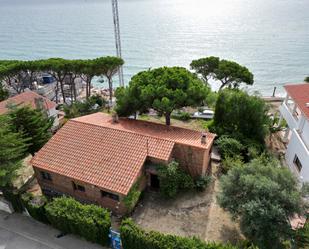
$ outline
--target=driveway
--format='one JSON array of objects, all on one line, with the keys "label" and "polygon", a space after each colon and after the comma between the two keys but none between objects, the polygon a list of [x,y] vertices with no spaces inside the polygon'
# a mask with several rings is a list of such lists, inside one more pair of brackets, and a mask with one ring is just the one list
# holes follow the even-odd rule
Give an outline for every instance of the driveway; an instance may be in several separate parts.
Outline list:
[{"label": "driveway", "polygon": [[61,233],[57,230],[56,230],[51,227],[38,222],[31,218],[17,213],[10,214],[0,211],[0,249],[105,249],[97,244],[90,243],[75,236],[71,235],[67,235],[60,238],[56,238],[56,234],[57,235]]}]

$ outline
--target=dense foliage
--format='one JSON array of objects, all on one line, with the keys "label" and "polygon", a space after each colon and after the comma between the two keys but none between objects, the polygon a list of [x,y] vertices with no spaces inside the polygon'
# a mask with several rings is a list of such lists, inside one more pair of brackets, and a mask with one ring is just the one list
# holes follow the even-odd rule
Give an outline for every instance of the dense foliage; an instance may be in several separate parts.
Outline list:
[{"label": "dense foliage", "polygon": [[28,139],[23,138],[22,134],[18,131],[16,132],[12,131],[9,121],[9,117],[5,115],[1,115],[0,118],[0,188],[11,184],[16,174],[16,170],[22,166],[22,159],[26,156],[27,152],[28,144],[27,146]]},{"label": "dense foliage", "polygon": [[30,193],[24,193],[21,197],[21,198],[23,205],[27,210],[30,215],[30,216],[39,221],[45,223],[49,223],[47,218],[46,213],[45,206],[47,202],[47,199],[43,196],[34,196]]},{"label": "dense foliage", "polygon": [[224,245],[217,243],[206,243],[203,241],[196,238],[188,238],[172,235],[166,235],[158,232],[152,231],[147,232],[137,227],[131,219],[127,219],[122,222],[120,229],[122,244],[124,249],[169,249],[173,248],[186,249],[236,249],[236,247],[229,245]]},{"label": "dense foliage", "polygon": [[131,212],[133,210],[139,199],[141,194],[141,192],[139,188],[139,181],[133,185],[130,190],[128,194],[123,200],[124,204],[129,212]]},{"label": "dense foliage", "polygon": [[142,113],[146,112],[151,108],[157,111],[159,115],[164,115],[166,120],[166,124],[170,126],[170,118],[172,111],[187,106],[198,106],[204,101],[210,89],[203,84],[197,77],[184,68],[178,67],[163,67],[155,69],[141,72],[134,76],[132,78],[127,88],[120,89],[116,91],[117,103],[116,111],[121,116],[128,116],[138,112]]},{"label": "dense foliage", "polygon": [[253,142],[260,144],[264,144],[264,139],[269,130],[269,126],[268,107],[265,102],[259,96],[251,96],[245,92],[238,90],[225,89],[220,91],[215,110],[214,120],[213,124],[216,132],[219,136],[224,135],[228,135],[240,141],[246,145]]},{"label": "dense foliage", "polygon": [[297,249],[308,249],[309,247],[309,223],[307,222],[306,222],[303,228],[297,229],[294,233],[293,238],[294,236],[294,242]]},{"label": "dense foliage", "polygon": [[208,83],[208,80],[212,78],[213,79],[221,82],[220,89],[227,87],[231,87],[238,88],[241,83],[244,83],[251,86],[254,82],[254,77],[252,73],[245,67],[240,65],[234,61],[230,61],[211,56],[211,57],[202,58],[197,60],[193,60],[191,64],[191,68],[199,75],[200,75],[205,82]]},{"label": "dense foliage", "polygon": [[6,100],[9,96],[9,91],[5,88],[4,88],[2,83],[1,82],[0,80],[0,101]]},{"label": "dense foliage", "polygon": [[309,83],[309,76],[305,78],[304,81],[308,83]]},{"label": "dense foliage", "polygon": [[191,176],[185,172],[180,168],[178,163],[175,161],[173,161],[167,165],[159,165],[158,169],[158,173],[160,184],[160,193],[165,197],[170,198],[174,198],[180,190],[190,189],[194,188],[194,182]]},{"label": "dense foliage", "polygon": [[98,243],[103,245],[107,245],[109,240],[108,237],[109,230],[111,223],[110,213],[106,210],[98,206],[94,205],[84,205],[77,201],[71,198],[62,197],[60,198],[56,198],[45,206],[46,211],[48,220],[54,227],[60,230],[65,233],[70,233],[79,235],[90,241]]},{"label": "dense foliage", "polygon": [[240,155],[243,152],[244,148],[243,144],[237,140],[231,137],[224,135],[218,139],[216,140],[216,144],[218,147],[221,155],[223,159],[228,158],[236,157]]},{"label": "dense foliage", "polygon": [[71,92],[71,99],[76,101],[76,96],[75,79],[80,76],[86,83],[86,98],[90,97],[91,81],[96,76],[106,77],[108,81],[110,93],[110,100],[112,97],[113,89],[112,78],[118,71],[119,67],[123,65],[124,61],[120,58],[107,56],[89,60],[90,59],[82,60],[70,60],[59,58],[52,58],[43,60],[27,61],[5,60],[0,61],[0,82],[4,82],[7,87],[11,87],[18,93],[24,92],[25,88],[33,89],[35,86],[36,77],[42,72],[46,72],[53,76],[57,81],[56,90],[56,101],[58,104],[58,92],[60,91],[62,95],[64,104],[66,100],[64,92],[64,86],[66,78],[68,78]]},{"label": "dense foliage", "polygon": [[102,97],[99,95],[93,95],[90,97],[81,103],[81,101],[77,101],[70,105],[65,105],[64,104],[63,109],[65,113],[65,118],[73,118],[86,115],[97,112],[103,109],[106,105],[106,100]]},{"label": "dense foliage", "polygon": [[260,158],[252,160],[251,162],[241,167],[234,167],[230,169],[227,175],[223,176],[220,181],[220,192],[218,196],[218,201],[221,207],[229,211],[233,218],[239,219],[242,231],[246,237],[262,248],[282,248],[282,242],[289,237],[290,231],[290,226],[288,218],[295,213],[299,213],[302,209],[301,195],[297,187],[297,181],[290,171],[286,168],[281,168],[276,160],[264,156]]},{"label": "dense foliage", "polygon": [[49,140],[52,134],[51,132],[51,128],[53,124],[53,119],[48,117],[47,113],[46,113],[41,109],[34,109],[29,106],[15,107],[17,106],[11,108],[9,114],[11,126],[12,131],[22,133],[24,138],[30,139],[29,140],[28,152],[34,155],[34,153],[41,149],[44,144]]}]

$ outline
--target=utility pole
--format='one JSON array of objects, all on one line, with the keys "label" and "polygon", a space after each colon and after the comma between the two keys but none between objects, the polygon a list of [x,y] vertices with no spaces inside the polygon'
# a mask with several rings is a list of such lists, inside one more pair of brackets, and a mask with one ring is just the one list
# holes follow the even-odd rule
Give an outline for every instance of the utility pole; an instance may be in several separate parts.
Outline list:
[{"label": "utility pole", "polygon": [[[122,58],[121,52],[121,48],[120,29],[119,21],[118,6],[118,0],[112,0],[113,19],[114,23],[115,42],[116,48],[117,57]],[[120,86],[124,86],[123,71],[123,67],[121,66],[118,73],[119,75],[119,84]]]}]

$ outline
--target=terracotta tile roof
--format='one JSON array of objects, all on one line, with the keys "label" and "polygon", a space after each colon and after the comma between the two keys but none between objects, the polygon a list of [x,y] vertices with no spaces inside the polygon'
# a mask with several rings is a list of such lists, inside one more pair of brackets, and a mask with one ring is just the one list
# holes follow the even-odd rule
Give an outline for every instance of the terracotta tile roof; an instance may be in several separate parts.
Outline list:
[{"label": "terracotta tile roof", "polygon": [[208,142],[205,146],[200,143],[201,133],[196,131],[174,127],[167,127],[163,125],[147,122],[132,120],[120,119],[118,123],[113,123],[111,116],[101,113],[96,113],[68,121],[34,157],[31,162],[33,166],[53,172],[97,186],[110,191],[126,195],[136,180],[143,166],[147,156],[167,161],[170,157],[175,143],[181,143],[206,149],[213,142],[214,134],[208,134]]},{"label": "terracotta tile roof", "polygon": [[[35,156],[31,162],[33,166],[63,175],[75,179],[92,184],[101,188],[114,192],[126,195],[135,181],[146,159],[147,155],[165,160],[168,159],[173,149],[174,143],[167,141],[151,138],[147,139],[139,134],[128,134],[127,132],[75,121],[73,120],[67,122]],[[147,143],[148,145],[148,154],[147,151]]]},{"label": "terracotta tile roof", "polygon": [[286,85],[284,86],[289,96],[294,100],[298,107],[309,121],[309,107],[306,106],[306,103],[309,103],[309,83],[304,83],[302,84]]},{"label": "terracotta tile roof", "polygon": [[86,123],[93,124],[104,127],[140,134],[146,136],[163,139],[169,141],[173,142],[201,148],[205,149],[212,145],[215,135],[211,133],[207,133],[207,140],[206,144],[201,144],[201,132],[197,131],[174,126],[168,126],[161,124],[145,121],[136,120],[123,118],[120,118],[118,123],[113,123],[111,116],[103,113],[95,113],[93,114],[73,119],[76,121]]},{"label": "terracotta tile roof", "polygon": [[40,98],[44,100],[43,102],[44,104],[44,108],[46,108],[46,110],[49,110],[55,107],[56,107],[56,103],[32,91],[28,91],[17,95],[8,99],[4,101],[0,102],[0,115],[5,113],[8,111],[7,106],[9,104],[20,104],[29,105],[33,107],[33,108],[37,108],[36,107],[35,99],[36,99]]}]

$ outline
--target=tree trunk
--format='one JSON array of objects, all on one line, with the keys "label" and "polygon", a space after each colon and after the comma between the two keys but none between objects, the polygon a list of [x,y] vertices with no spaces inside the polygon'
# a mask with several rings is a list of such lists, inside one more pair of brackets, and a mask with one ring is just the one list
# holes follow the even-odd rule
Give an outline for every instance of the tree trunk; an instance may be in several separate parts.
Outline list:
[{"label": "tree trunk", "polygon": [[56,97],[56,102],[58,105],[59,101],[58,97],[59,91],[59,83],[57,80],[56,85],[55,91]]},{"label": "tree trunk", "polygon": [[170,113],[166,113],[165,115],[166,125],[168,125],[169,127],[170,123]]},{"label": "tree trunk", "polygon": [[63,98],[63,103],[66,103],[66,99],[64,93],[63,80],[59,82],[60,84],[61,93]]},{"label": "tree trunk", "polygon": [[109,96],[110,106],[112,106],[113,91],[113,86],[112,79],[110,78],[108,78],[109,88]]}]

